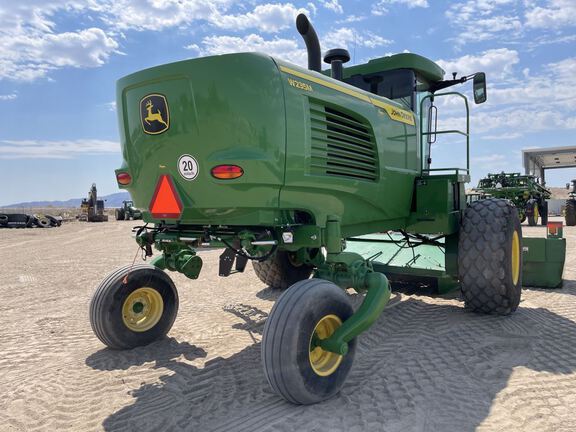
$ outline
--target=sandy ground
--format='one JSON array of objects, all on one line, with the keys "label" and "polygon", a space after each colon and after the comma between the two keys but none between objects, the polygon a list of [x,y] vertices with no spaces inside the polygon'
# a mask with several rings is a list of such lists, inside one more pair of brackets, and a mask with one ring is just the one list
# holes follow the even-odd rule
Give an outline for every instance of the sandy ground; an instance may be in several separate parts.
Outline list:
[{"label": "sandy ground", "polygon": [[[270,391],[260,366],[260,343],[263,324],[278,294],[263,285],[251,271],[225,279],[217,277],[217,251],[203,251],[205,266],[199,281],[172,274],[180,295],[180,313],[168,338],[145,347],[123,352],[108,351],[91,332],[87,310],[92,291],[108,272],[131,261],[137,249],[130,235],[131,222],[111,222],[102,224],[70,223],[56,229],[0,230],[0,261],[2,265],[0,284],[0,431],[257,431],[571,431],[576,430],[576,291],[574,264],[576,257],[576,229],[566,227],[569,249],[564,275],[565,287],[559,290],[525,289],[519,310],[511,317],[480,316],[465,312],[460,299],[402,295],[402,301],[385,311],[375,325],[360,338],[355,365],[341,394],[323,404],[307,407],[289,405]],[[543,228],[524,228],[525,235],[543,235]]]}]

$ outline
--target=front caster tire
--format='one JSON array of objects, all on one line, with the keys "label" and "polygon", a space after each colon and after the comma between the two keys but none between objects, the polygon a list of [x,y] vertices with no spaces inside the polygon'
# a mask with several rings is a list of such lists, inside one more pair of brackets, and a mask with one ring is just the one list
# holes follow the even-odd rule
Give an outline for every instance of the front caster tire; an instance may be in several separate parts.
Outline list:
[{"label": "front caster tire", "polygon": [[341,389],[352,366],[356,348],[356,340],[349,341],[349,352],[343,356],[324,350],[316,345],[316,341],[329,337],[345,321],[353,314],[353,309],[344,291],[331,282],[319,279],[311,279],[298,282],[285,291],[278,299],[271,311],[264,328],[261,350],[264,373],[272,389],[286,400],[295,404],[313,404],[329,399]]},{"label": "front caster tire", "polygon": [[[172,326],[177,314],[179,302],[177,291],[172,281],[166,273],[148,264],[128,265],[117,270],[106,277],[97,288],[90,303],[90,321],[94,333],[104,344],[113,349],[128,349],[148,344],[165,336]],[[128,275],[127,284],[123,281]]]},{"label": "front caster tire", "polygon": [[307,279],[312,275],[313,267],[296,261],[294,252],[282,251],[277,251],[269,258],[263,262],[252,261],[253,267],[258,278],[265,284],[274,289],[285,290],[296,282]]},{"label": "front caster tire", "polygon": [[506,200],[496,199],[489,199],[475,202],[465,210],[459,240],[458,267],[460,285],[466,308],[474,312],[502,315],[508,315],[517,309],[521,296],[522,274],[522,232],[516,208]]}]

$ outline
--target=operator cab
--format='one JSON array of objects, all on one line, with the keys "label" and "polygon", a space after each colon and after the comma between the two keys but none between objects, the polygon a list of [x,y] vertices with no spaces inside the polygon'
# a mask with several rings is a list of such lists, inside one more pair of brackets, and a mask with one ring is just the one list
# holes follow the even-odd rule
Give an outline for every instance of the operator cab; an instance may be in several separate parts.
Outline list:
[{"label": "operator cab", "polygon": [[346,68],[343,77],[343,81],[358,88],[400,103],[407,109],[418,112],[419,95],[428,93],[431,88],[430,83],[441,81],[445,72],[433,62],[421,56],[410,53],[406,53],[370,60],[367,64]]}]

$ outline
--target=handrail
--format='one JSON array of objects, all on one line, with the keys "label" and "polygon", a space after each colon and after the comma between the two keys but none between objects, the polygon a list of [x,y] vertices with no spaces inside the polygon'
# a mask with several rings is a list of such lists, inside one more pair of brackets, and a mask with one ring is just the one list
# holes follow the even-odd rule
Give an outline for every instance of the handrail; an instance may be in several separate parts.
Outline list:
[{"label": "handrail", "polygon": [[[458,92],[444,92],[446,93],[431,94],[424,97],[420,102],[420,128],[421,142],[420,151],[422,156],[424,156],[424,145],[429,143],[423,138],[426,136],[440,134],[449,134],[449,133],[462,135],[466,137],[466,172],[470,173],[470,155],[469,132],[470,121],[469,118],[469,107],[467,98],[462,94]],[[424,119],[423,110],[423,106],[426,99],[430,99],[432,103],[435,98],[452,95],[461,97],[464,101],[466,110],[466,132],[458,130],[450,130],[430,132],[423,132],[423,126]],[[454,168],[422,169],[424,171],[438,171],[453,170]],[[424,159],[422,159],[422,163],[424,163]]]},{"label": "handrail", "polygon": [[454,171],[455,174],[458,175],[462,172],[463,173],[469,175],[470,171],[469,169],[459,168],[447,167],[449,168],[441,168],[427,169],[423,169],[422,172],[430,172],[449,171]]}]

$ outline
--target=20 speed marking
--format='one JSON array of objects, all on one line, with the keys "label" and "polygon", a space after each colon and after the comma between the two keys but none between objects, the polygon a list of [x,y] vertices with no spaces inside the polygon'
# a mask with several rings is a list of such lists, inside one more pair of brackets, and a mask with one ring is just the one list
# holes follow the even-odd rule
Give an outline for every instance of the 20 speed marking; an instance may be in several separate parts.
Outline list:
[{"label": "20 speed marking", "polygon": [[186,154],[181,156],[178,160],[178,169],[180,174],[184,179],[189,180],[194,180],[198,176],[199,170],[198,164],[195,158],[190,155]]}]

